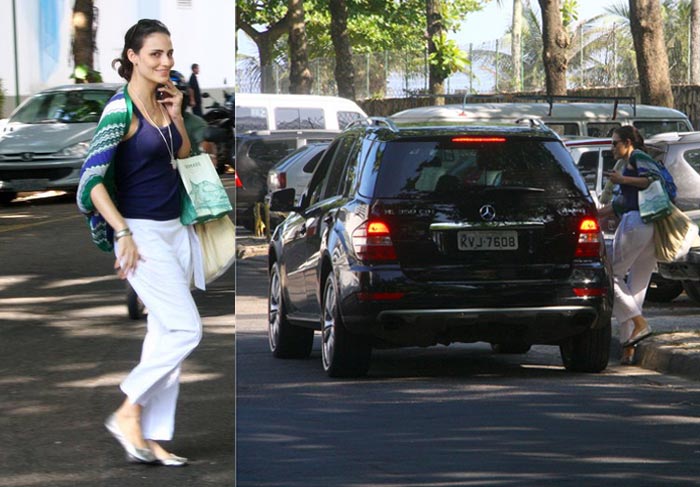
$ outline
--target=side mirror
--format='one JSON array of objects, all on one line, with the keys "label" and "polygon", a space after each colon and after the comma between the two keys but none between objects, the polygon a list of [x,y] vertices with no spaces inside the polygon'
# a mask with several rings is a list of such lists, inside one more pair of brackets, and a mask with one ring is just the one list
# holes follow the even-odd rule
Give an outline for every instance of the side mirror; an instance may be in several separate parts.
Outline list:
[{"label": "side mirror", "polygon": [[299,208],[294,206],[295,194],[295,188],[285,188],[272,193],[270,197],[270,211],[289,212],[298,210]]}]

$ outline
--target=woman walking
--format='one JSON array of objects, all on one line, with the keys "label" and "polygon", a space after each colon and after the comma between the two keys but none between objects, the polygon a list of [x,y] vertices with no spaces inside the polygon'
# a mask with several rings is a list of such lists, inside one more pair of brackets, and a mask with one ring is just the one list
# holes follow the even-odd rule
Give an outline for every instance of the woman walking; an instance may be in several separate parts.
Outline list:
[{"label": "woman walking", "polygon": [[658,175],[649,169],[654,166],[650,156],[644,152],[643,138],[636,128],[629,126],[623,126],[614,130],[612,137],[612,150],[614,158],[626,161],[621,172],[613,171],[606,173],[612,183],[620,185],[621,194],[611,204],[600,211],[601,217],[615,213],[622,218],[615,234],[613,246],[614,302],[613,312],[620,326],[620,341],[623,348],[622,364],[628,365],[633,363],[634,347],[637,343],[651,335],[651,329],[642,313],[642,309],[647,288],[656,263],[654,240],[654,224],[642,222],[639,211],[639,191],[646,188]]},{"label": "woman walking", "polygon": [[185,465],[188,460],[165,450],[158,442],[172,440],[181,364],[201,340],[201,320],[190,290],[193,273],[198,287],[203,287],[201,258],[193,229],[180,223],[180,183],[174,160],[190,155],[190,142],[185,129],[181,112],[183,96],[170,80],[170,72],[174,64],[170,34],[165,25],[156,20],[142,19],[127,31],[121,56],[112,63],[128,84],[106,106],[82,169],[78,195],[78,206],[88,217],[94,240],[103,250],[114,250],[116,256],[115,267],[120,278],[127,279],[148,310],[147,334],[144,340],[140,361],[121,384],[125,399],[104,425],[125,450],[129,461],[175,466]]}]

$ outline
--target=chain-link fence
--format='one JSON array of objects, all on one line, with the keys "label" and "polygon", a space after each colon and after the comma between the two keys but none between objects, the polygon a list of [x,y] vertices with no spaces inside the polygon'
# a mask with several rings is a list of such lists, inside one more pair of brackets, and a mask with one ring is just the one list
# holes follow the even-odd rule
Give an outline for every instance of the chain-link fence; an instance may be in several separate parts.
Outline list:
[{"label": "chain-link fence", "polygon": [[[523,36],[519,55],[513,52],[510,35],[500,39],[483,43],[460,46],[470,62],[466,70],[454,74],[446,80],[444,86],[447,94],[474,93],[505,93],[543,90],[545,83],[545,73],[542,61],[542,40],[537,36]],[[638,84],[634,51],[628,26],[613,23],[603,27],[584,23],[572,32],[568,58],[567,81],[570,89],[597,87],[629,86]],[[428,93],[428,65],[427,54],[413,51],[358,54],[353,56],[355,94],[357,99],[406,97]],[[237,60],[237,90],[243,92],[259,92],[284,93],[289,91],[288,65],[283,61],[261,69],[254,58],[247,57]],[[680,32],[676,41],[667,43],[672,82],[680,84],[689,82],[689,53],[687,33]],[[331,58],[310,60],[310,67],[314,80],[312,90],[314,94],[335,95],[337,91],[334,75],[335,60]]]}]

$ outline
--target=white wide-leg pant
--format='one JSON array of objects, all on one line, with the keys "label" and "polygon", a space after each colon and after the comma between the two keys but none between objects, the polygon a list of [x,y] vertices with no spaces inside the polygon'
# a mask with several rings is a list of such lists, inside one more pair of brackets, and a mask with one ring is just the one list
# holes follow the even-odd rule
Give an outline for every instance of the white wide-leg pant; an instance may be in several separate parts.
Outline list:
[{"label": "white wide-leg pant", "polygon": [[126,219],[142,260],[127,279],[148,310],[147,333],[144,340],[140,362],[121,384],[121,388],[131,402],[142,406],[142,426],[144,438],[168,441],[173,437],[176,405],[178,395],[180,368],[181,364],[200,342],[202,334],[202,323],[190,289],[193,271],[193,262],[191,249],[192,229],[181,224],[179,220],[161,221]]},{"label": "white wide-leg pant", "polygon": [[624,213],[615,234],[613,246],[614,302],[613,313],[620,326],[620,343],[626,342],[631,336],[634,328],[631,318],[642,314],[642,309],[648,285],[656,263],[653,237],[654,233],[654,227],[652,223],[647,224],[642,221],[638,211]]}]

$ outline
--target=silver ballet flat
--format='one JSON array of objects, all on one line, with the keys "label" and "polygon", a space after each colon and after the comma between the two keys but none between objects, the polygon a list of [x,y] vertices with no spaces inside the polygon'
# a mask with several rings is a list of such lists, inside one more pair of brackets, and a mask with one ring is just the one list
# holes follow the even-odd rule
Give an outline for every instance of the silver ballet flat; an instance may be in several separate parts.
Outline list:
[{"label": "silver ballet flat", "polygon": [[121,444],[125,451],[129,460],[135,460],[144,463],[150,463],[155,462],[156,458],[152,451],[148,448],[139,448],[127,441],[117,424],[115,414],[111,414],[107,419],[104,424],[109,433]]},{"label": "silver ballet flat", "polygon": [[169,457],[165,459],[160,459],[156,458],[154,464],[159,465],[171,467],[178,467],[185,466],[189,463],[187,458],[178,456],[171,453]]}]

